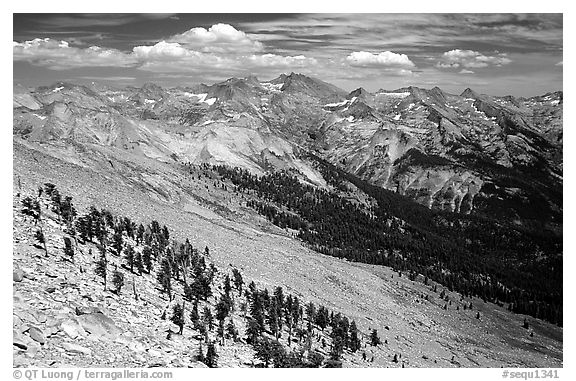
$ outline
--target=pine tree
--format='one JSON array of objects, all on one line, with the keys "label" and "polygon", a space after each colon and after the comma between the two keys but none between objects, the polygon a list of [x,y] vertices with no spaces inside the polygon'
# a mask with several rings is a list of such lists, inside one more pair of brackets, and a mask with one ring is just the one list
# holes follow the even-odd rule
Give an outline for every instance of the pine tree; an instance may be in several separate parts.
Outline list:
[{"label": "pine tree", "polygon": [[70,238],[66,237],[64,237],[65,248],[64,249],[64,254],[71,259],[73,259],[74,255],[74,251]]},{"label": "pine tree", "polygon": [[184,322],[184,306],[177,303],[173,307],[172,315],[170,320],[176,325],[179,327],[179,333],[181,336],[183,332]]},{"label": "pine tree", "polygon": [[350,324],[350,344],[349,346],[353,353],[360,349],[361,345],[360,339],[358,335],[358,330],[355,321],[353,320]]},{"label": "pine tree", "polygon": [[117,256],[119,256],[121,252],[123,244],[122,230],[116,228],[114,232],[114,234],[112,238],[112,247],[113,247],[115,251]]},{"label": "pine tree", "polygon": [[105,248],[103,246],[99,246],[98,248],[100,252],[100,258],[95,262],[96,266],[95,271],[96,275],[97,275],[103,278],[104,284],[104,290],[106,290],[107,265],[107,261]]},{"label": "pine tree", "polygon": [[218,357],[215,346],[214,346],[213,342],[209,342],[211,343],[208,343],[208,347],[206,356],[205,363],[209,368],[216,368],[217,366],[217,359]]},{"label": "pine tree", "polygon": [[157,275],[157,279],[161,287],[163,292],[167,293],[171,302],[172,298],[171,274],[171,266],[168,258],[164,258],[161,263],[161,267]]},{"label": "pine tree", "polygon": [[190,319],[194,328],[197,328],[200,318],[198,310],[198,302],[196,301],[193,305],[193,307],[190,315]]},{"label": "pine tree", "polygon": [[220,345],[225,345],[225,327],[224,322],[222,319],[218,324],[217,334],[221,339]]},{"label": "pine tree", "polygon": [[330,353],[330,359],[333,360],[340,360],[344,347],[344,341],[340,335],[334,335],[332,339],[332,345]]},{"label": "pine tree", "polygon": [[236,343],[238,340],[238,332],[234,324],[232,319],[231,318],[226,328],[228,336],[231,337]]},{"label": "pine tree", "polygon": [[277,312],[277,302],[275,297],[272,297],[271,304],[270,302],[268,313],[268,324],[272,333],[276,339],[278,339],[279,327],[278,321],[279,319]]},{"label": "pine tree", "polygon": [[231,286],[231,282],[230,278],[228,274],[226,274],[223,287],[225,294],[229,294],[232,288]]},{"label": "pine tree", "polygon": [[145,231],[145,229],[143,225],[141,224],[139,224],[136,235],[136,239],[137,243],[141,244],[142,243]]},{"label": "pine tree", "polygon": [[35,235],[34,235],[36,240],[39,243],[43,245],[45,244],[45,238],[43,233],[42,230],[36,230]]},{"label": "pine tree", "polygon": [[244,284],[242,276],[239,270],[235,268],[233,270],[232,268],[233,278],[234,278],[233,281],[235,287],[239,292],[241,294],[243,284]]},{"label": "pine tree", "polygon": [[151,272],[152,266],[152,260],[151,256],[152,254],[152,250],[149,246],[145,246],[142,251],[142,260],[143,266],[148,274]]},{"label": "pine tree", "polygon": [[136,252],[134,256],[134,265],[140,276],[144,271],[145,270],[144,265],[142,259],[142,257],[140,253]]},{"label": "pine tree", "polygon": [[219,322],[223,322],[228,315],[229,315],[231,308],[230,304],[230,300],[227,298],[225,293],[220,299],[216,306],[216,318]]},{"label": "pine tree", "polygon": [[35,220],[35,224],[39,218],[41,213],[40,206],[39,202],[37,200],[33,200],[29,197],[25,197],[27,198],[22,199],[21,203],[23,207],[21,211],[23,214],[31,217]]},{"label": "pine tree", "polygon": [[133,248],[130,244],[127,244],[124,250],[124,260],[125,258],[127,264],[130,269],[130,272],[133,273],[135,261],[135,252]]},{"label": "pine tree", "polygon": [[373,346],[377,346],[382,343],[381,342],[380,338],[378,337],[378,333],[376,329],[373,329],[370,336],[371,345]]},{"label": "pine tree", "polygon": [[199,345],[198,354],[196,356],[196,360],[203,363],[205,362],[205,358],[203,352],[202,344],[200,341]]},{"label": "pine tree", "polygon": [[315,305],[311,302],[309,302],[306,306],[306,314],[309,322],[314,322],[315,320],[316,314],[316,310]]},{"label": "pine tree", "polygon": [[120,295],[121,289],[124,285],[124,274],[120,271],[116,269],[113,273],[112,279],[112,283],[113,283],[116,289],[116,291],[115,291],[117,295]]},{"label": "pine tree", "polygon": [[252,318],[249,318],[246,331],[247,338],[246,338],[248,343],[253,345],[257,342],[261,332],[261,327],[256,320]]},{"label": "pine tree", "polygon": [[209,306],[205,306],[204,310],[203,311],[203,319],[204,323],[207,325],[209,331],[212,331],[213,327],[214,319],[212,313],[212,312]]}]

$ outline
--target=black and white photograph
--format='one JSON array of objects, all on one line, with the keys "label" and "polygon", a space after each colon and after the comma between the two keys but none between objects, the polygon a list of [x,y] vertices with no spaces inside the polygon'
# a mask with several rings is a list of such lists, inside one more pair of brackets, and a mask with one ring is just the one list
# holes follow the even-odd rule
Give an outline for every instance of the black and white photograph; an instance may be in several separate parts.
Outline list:
[{"label": "black and white photograph", "polygon": [[13,379],[67,379],[61,368],[78,369],[78,379],[111,378],[115,369],[133,369],[116,378],[169,378],[186,368],[185,379],[196,377],[193,368],[377,368],[376,377],[387,378],[386,368],[468,368],[492,368],[492,379],[561,378],[564,365],[563,150],[563,13],[413,12],[330,13],[322,13],[114,13],[12,13],[12,140],[12,204],[12,349]]}]

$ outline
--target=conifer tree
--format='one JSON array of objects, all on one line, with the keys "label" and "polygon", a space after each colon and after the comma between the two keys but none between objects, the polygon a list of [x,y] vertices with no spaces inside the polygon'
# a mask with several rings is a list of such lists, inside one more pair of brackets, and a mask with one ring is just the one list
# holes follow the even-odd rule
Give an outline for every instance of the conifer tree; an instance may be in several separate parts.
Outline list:
[{"label": "conifer tree", "polygon": [[64,241],[65,245],[64,250],[64,254],[71,259],[73,259],[74,255],[74,251],[70,238],[66,237],[64,237]]},{"label": "conifer tree", "polygon": [[143,263],[141,254],[138,252],[137,251],[134,255],[134,266],[141,276],[145,269]]},{"label": "conifer tree", "polygon": [[112,238],[112,246],[114,249],[117,255],[119,256],[121,252],[123,244],[122,230],[116,228],[114,232],[114,234]]},{"label": "conifer tree", "polygon": [[226,328],[228,336],[231,337],[236,343],[238,340],[238,332],[236,328],[232,319],[231,318]]},{"label": "conifer tree", "polygon": [[193,305],[192,311],[191,311],[190,315],[190,319],[194,328],[197,328],[200,318],[198,310],[198,303],[196,300]]},{"label": "conifer tree", "polygon": [[261,329],[261,327],[258,322],[254,319],[250,317],[249,316],[248,320],[246,332],[247,337],[246,339],[248,343],[253,345],[257,342],[260,335]]},{"label": "conifer tree", "polygon": [[209,331],[212,331],[214,320],[212,313],[212,312],[209,306],[205,306],[204,310],[203,311],[203,321],[207,326]]},{"label": "conifer tree", "polygon": [[382,343],[381,342],[380,338],[378,337],[378,333],[376,329],[373,329],[371,332],[370,339],[371,345],[373,346],[377,346]]},{"label": "conifer tree", "polygon": [[116,291],[115,291],[117,295],[120,295],[121,289],[124,285],[124,274],[120,271],[116,269],[113,273],[112,279],[112,283],[113,283],[116,289]]},{"label": "conifer tree", "polygon": [[360,339],[358,335],[358,330],[355,321],[353,320],[350,324],[350,344],[349,346],[353,353],[360,349],[361,345]]},{"label": "conifer tree", "polygon": [[231,286],[231,282],[230,278],[228,274],[226,274],[224,281],[223,289],[226,295],[227,293],[227,296],[230,292],[232,288]]},{"label": "conifer tree", "polygon": [[205,358],[203,352],[202,344],[200,341],[199,345],[198,354],[197,352],[196,359],[199,363],[200,362],[204,363],[205,362]]},{"label": "conifer tree", "polygon": [[239,270],[235,268],[232,269],[233,277],[233,282],[235,287],[239,292],[241,294],[243,284],[244,284],[242,276]]},{"label": "conifer tree", "polygon": [[179,333],[181,336],[183,332],[184,322],[184,307],[178,303],[173,306],[173,308],[172,315],[170,320],[176,325],[179,327]]},{"label": "conifer tree", "polygon": [[217,366],[217,359],[218,357],[215,346],[214,346],[213,342],[209,342],[206,356],[205,363],[209,368],[216,368]]},{"label": "conifer tree", "polygon": [[170,301],[172,300],[171,272],[171,266],[169,261],[167,258],[163,258],[160,269],[157,275],[157,279],[161,287],[163,292],[167,293]]},{"label": "conifer tree", "polygon": [[96,263],[95,274],[103,278],[104,288],[105,291],[106,289],[107,267],[107,261],[105,248],[102,246],[98,246],[98,248],[100,252],[100,256]]},{"label": "conifer tree", "polygon": [[130,244],[125,245],[124,254],[124,258],[129,268],[130,268],[130,272],[133,273],[135,261],[135,252],[133,248]]},{"label": "conifer tree", "polygon": [[314,322],[315,320],[316,314],[316,310],[315,305],[311,302],[309,302],[306,306],[306,312],[307,318],[309,322]]},{"label": "conifer tree", "polygon": [[143,266],[148,274],[151,272],[152,266],[152,257],[151,259],[152,254],[152,250],[149,246],[145,246],[142,251],[142,262]]}]

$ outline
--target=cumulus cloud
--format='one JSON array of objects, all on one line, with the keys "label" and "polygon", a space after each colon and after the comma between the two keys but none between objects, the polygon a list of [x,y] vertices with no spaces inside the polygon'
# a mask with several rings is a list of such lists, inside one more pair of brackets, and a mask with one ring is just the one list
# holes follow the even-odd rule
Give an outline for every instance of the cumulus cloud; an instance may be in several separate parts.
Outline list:
[{"label": "cumulus cloud", "polygon": [[416,66],[405,54],[400,54],[389,51],[387,51],[376,54],[364,51],[359,51],[351,53],[346,59],[346,60],[350,66],[361,67],[382,67],[405,68],[411,68]]},{"label": "cumulus cloud", "polygon": [[193,28],[183,33],[175,35],[169,38],[168,41],[180,43],[188,48],[205,52],[217,52],[221,53],[232,52],[255,52],[263,50],[263,44],[259,41],[250,38],[245,32],[237,30],[232,25],[219,23],[214,25],[207,29],[200,27]]},{"label": "cumulus cloud", "polygon": [[440,59],[437,63],[436,66],[440,68],[482,68],[490,66],[496,66],[498,67],[509,64],[513,61],[506,56],[507,55],[502,53],[492,56],[488,56],[472,50],[467,50],[455,49],[444,53],[443,53]]},{"label": "cumulus cloud", "polygon": [[463,69],[458,73],[461,74],[474,74],[475,72],[470,70],[464,69]]},{"label": "cumulus cloud", "polygon": [[28,41],[21,43],[13,42],[13,56],[15,61],[26,61],[38,66],[42,66],[57,70],[61,70],[79,67],[136,67],[141,70],[157,72],[197,72],[204,69],[222,69],[228,71],[231,75],[236,72],[260,68],[281,69],[300,68],[317,64],[316,60],[303,55],[285,56],[274,54],[227,54],[194,50],[187,46],[177,42],[161,41],[153,45],[144,45],[134,47],[131,52],[124,52],[114,49],[108,49],[95,46],[85,48],[71,47],[67,41],[58,41],[47,38]]},{"label": "cumulus cloud", "polygon": [[115,49],[110,49],[93,46],[86,48],[71,47],[67,41],[59,41],[48,38],[41,39],[37,38],[32,40],[23,42],[13,42],[13,59],[16,61],[26,61],[36,65],[58,70],[77,67],[102,67],[106,66],[123,67],[133,66],[136,62],[132,56]]}]

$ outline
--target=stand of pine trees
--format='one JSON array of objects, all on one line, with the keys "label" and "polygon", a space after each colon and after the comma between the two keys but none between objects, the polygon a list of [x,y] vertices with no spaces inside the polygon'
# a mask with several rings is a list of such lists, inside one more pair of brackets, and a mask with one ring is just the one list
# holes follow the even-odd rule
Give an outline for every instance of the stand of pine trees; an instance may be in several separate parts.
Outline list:
[{"label": "stand of pine trees", "polygon": [[476,296],[490,302],[510,304],[510,311],[527,314],[562,326],[562,239],[541,230],[527,230],[512,223],[484,217],[431,210],[403,196],[370,184],[311,155],[325,178],[337,189],[346,189],[345,182],[349,182],[377,201],[377,205],[368,208],[352,202],[338,193],[304,184],[288,172],[281,171],[261,176],[254,175],[246,170],[219,165],[200,167],[207,173],[211,172],[234,185],[235,191],[247,195],[246,205],[264,216],[277,226],[296,230],[299,238],[320,253],[359,262],[387,266],[416,275],[420,274],[466,296]]},{"label": "stand of pine trees", "polygon": [[[104,290],[108,289],[108,281],[112,283],[111,291],[122,297],[129,297],[122,292],[127,271],[136,277],[155,272],[158,289],[170,302],[175,301],[168,315],[165,310],[161,318],[169,319],[179,327],[179,335],[186,329],[197,330],[208,350],[204,354],[201,343],[196,358],[210,367],[218,367],[218,345],[223,346],[231,342],[245,342],[253,346],[257,357],[263,362],[259,366],[290,367],[342,367],[342,354],[356,352],[361,346],[363,334],[359,331],[355,323],[338,312],[330,311],[325,307],[311,302],[305,304],[295,295],[286,292],[279,285],[270,292],[267,288],[259,289],[253,281],[246,286],[241,272],[235,268],[218,276],[220,270],[207,260],[210,254],[208,246],[203,250],[193,247],[188,239],[182,243],[171,239],[170,230],[153,219],[148,225],[137,224],[126,217],[119,217],[107,210],[99,210],[92,206],[84,215],[77,215],[70,197],[65,197],[66,207],[52,205],[62,200],[55,185],[49,184],[40,190],[36,201],[29,197],[22,199],[22,213],[32,218],[36,224],[41,223],[40,201],[48,202],[70,234],[64,241],[63,254],[71,259],[74,255],[72,240],[83,245],[92,244],[99,250],[94,259],[91,247],[89,252],[94,261],[93,273],[102,279]],[[242,312],[246,327],[244,336],[239,333],[234,320]],[[321,337],[328,357],[324,357],[313,344],[319,345]],[[109,261],[111,254],[121,266],[113,265]],[[51,196],[48,200],[39,198]]]}]

